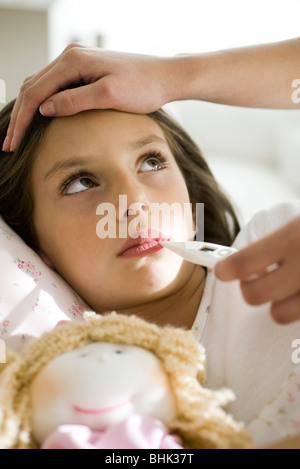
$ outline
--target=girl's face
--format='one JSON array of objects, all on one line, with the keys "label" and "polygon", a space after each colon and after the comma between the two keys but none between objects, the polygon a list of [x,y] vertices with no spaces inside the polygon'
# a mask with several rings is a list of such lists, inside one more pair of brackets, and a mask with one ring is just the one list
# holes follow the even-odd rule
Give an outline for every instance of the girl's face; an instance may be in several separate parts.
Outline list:
[{"label": "girl's face", "polygon": [[[34,163],[32,176],[34,203],[33,218],[42,256],[97,312],[133,307],[169,295],[185,283],[192,270],[192,264],[185,262],[177,255],[159,246],[158,239],[191,240],[191,224],[192,216],[188,191],[183,176],[170,150],[163,132],[156,122],[148,116],[123,113],[114,111],[88,111],[71,117],[57,118],[52,121]],[[166,217],[157,217],[157,204],[164,204],[164,210],[175,203],[189,212],[186,218],[170,217],[171,223],[166,223]]]}]

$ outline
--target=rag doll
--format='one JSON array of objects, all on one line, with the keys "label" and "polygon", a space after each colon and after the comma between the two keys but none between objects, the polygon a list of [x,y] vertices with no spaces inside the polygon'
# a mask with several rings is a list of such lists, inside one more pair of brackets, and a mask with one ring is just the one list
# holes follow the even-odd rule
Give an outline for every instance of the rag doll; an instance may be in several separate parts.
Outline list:
[{"label": "rag doll", "polygon": [[134,316],[121,315],[114,312],[104,315],[86,315],[83,321],[60,325],[25,347],[20,354],[8,354],[9,362],[1,368],[0,377],[0,448],[19,449],[31,448],[62,449],[116,449],[245,448],[252,448],[252,442],[242,424],[237,422],[221,408],[234,397],[228,389],[213,391],[205,388],[205,353],[203,347],[197,343],[190,332],[170,327],[159,327]]}]

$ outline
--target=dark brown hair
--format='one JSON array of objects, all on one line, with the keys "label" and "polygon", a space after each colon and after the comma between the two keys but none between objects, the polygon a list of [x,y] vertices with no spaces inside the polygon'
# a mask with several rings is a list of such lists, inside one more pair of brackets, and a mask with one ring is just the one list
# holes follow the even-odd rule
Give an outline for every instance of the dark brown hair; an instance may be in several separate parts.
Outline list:
[{"label": "dark brown hair", "polygon": [[52,118],[44,118],[40,113],[36,113],[21,143],[15,152],[6,153],[2,151],[2,147],[6,134],[14,102],[12,100],[0,113],[0,214],[9,226],[19,234],[30,247],[37,249],[38,245],[33,224],[33,194],[31,184],[31,178],[33,162],[39,146],[45,134],[45,131]]},{"label": "dark brown hair", "polygon": [[[172,152],[185,180],[189,193],[191,203],[204,203],[204,233],[205,241],[227,245],[231,245],[239,230],[239,224],[231,204],[218,185],[211,172],[198,147],[184,130],[161,109],[148,115],[162,128]],[[38,249],[38,241],[35,233],[32,216],[33,212],[33,190],[31,182],[32,167],[37,153],[49,124],[53,118],[45,118],[37,111],[18,149],[13,153],[3,153],[2,147],[6,134],[14,102],[10,102],[0,113],[0,214],[3,218],[24,240],[33,249]]]}]

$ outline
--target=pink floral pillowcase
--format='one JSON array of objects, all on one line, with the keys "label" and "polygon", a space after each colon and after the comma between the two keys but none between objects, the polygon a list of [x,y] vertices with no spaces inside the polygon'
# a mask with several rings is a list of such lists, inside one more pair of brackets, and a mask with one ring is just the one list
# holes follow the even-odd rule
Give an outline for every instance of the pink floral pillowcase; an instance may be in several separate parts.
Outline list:
[{"label": "pink floral pillowcase", "polygon": [[24,242],[0,217],[0,340],[5,342],[5,346],[18,351],[27,342],[56,326],[60,321],[81,320],[83,311],[90,310],[88,306],[58,274],[45,265],[38,255],[30,248]]}]

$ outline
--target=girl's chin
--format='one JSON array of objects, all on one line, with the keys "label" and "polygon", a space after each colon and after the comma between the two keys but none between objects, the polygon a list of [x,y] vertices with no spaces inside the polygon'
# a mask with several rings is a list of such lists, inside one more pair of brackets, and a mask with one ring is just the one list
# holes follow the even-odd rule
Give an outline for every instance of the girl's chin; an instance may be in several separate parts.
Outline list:
[{"label": "girl's chin", "polygon": [[111,297],[105,301],[103,297],[101,302],[98,301],[88,302],[93,310],[100,314],[110,311],[116,311],[121,313],[122,311],[134,309],[141,307],[141,308],[149,303],[161,300],[167,296],[171,295],[174,288],[174,284],[165,282],[162,286],[162,283],[155,284],[155,283],[150,286],[146,287],[143,285],[128,286],[127,292],[122,295],[119,293],[116,299],[116,291],[111,293]]},{"label": "girl's chin", "polygon": [[104,283],[96,285],[94,293],[90,291],[81,296],[96,311],[100,313],[108,311],[126,309],[149,303],[149,302],[161,299],[170,294],[184,284],[189,276],[190,268],[191,264],[185,262],[182,266],[182,261],[178,255],[179,262],[160,262],[150,263],[146,262],[133,266],[128,266],[124,269],[120,269],[117,275],[111,274],[110,278],[106,278]]}]

